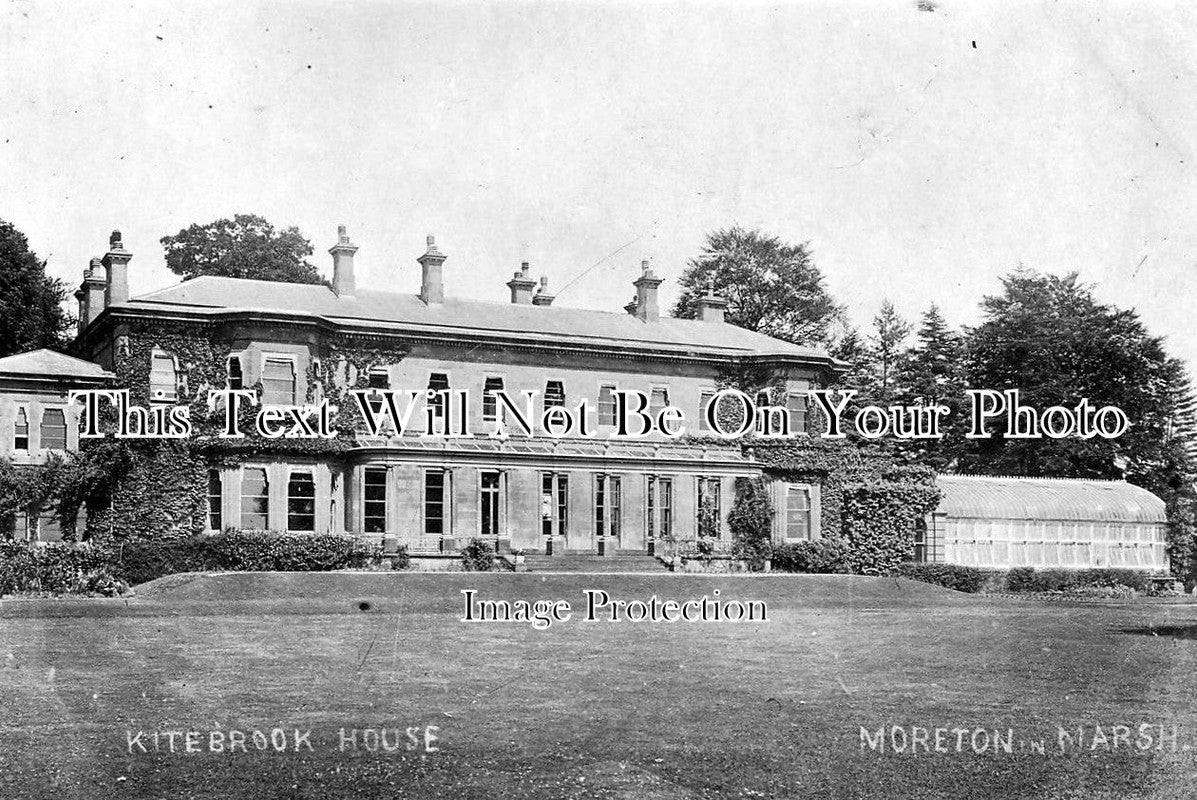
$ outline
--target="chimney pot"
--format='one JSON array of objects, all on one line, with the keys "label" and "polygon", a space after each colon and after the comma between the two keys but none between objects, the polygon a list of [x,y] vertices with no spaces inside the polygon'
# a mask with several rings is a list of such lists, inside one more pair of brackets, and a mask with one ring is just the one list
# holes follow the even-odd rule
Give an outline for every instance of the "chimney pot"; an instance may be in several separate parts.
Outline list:
[{"label": "chimney pot", "polygon": [[426,239],[427,247],[426,253],[417,259],[422,268],[422,280],[420,298],[427,304],[442,304],[444,299],[443,274],[443,264],[447,257],[437,249],[434,235],[428,235]]},{"label": "chimney pot", "polygon": [[101,259],[106,271],[105,307],[128,301],[129,297],[127,266],[133,255],[124,249],[121,233],[115,229],[110,236],[108,253]]},{"label": "chimney pot", "polygon": [[338,243],[328,250],[333,257],[333,291],[339,296],[352,296],[356,291],[354,260],[354,255],[358,249],[351,242],[345,225],[338,225]]},{"label": "chimney pot", "polygon": [[537,293],[532,299],[532,303],[537,306],[550,306],[556,297],[549,292],[548,285],[548,280],[547,276],[541,276],[539,284],[539,288]]},{"label": "chimney pot", "polygon": [[641,320],[647,322],[655,322],[659,320],[658,294],[658,288],[663,281],[652,272],[649,261],[645,260],[641,262],[642,274],[634,283],[636,290],[636,309],[633,313]]},{"label": "chimney pot", "polygon": [[529,263],[525,261],[521,265],[521,270],[513,274],[513,278],[506,284],[511,291],[511,303],[516,304],[531,304],[533,300],[533,291],[536,286],[536,281],[529,276]]},{"label": "chimney pot", "polygon": [[698,299],[698,308],[697,319],[706,322],[723,323],[725,319],[725,311],[728,305],[728,301],[721,297],[716,296],[714,289],[714,283],[713,279],[707,282],[705,295]]}]

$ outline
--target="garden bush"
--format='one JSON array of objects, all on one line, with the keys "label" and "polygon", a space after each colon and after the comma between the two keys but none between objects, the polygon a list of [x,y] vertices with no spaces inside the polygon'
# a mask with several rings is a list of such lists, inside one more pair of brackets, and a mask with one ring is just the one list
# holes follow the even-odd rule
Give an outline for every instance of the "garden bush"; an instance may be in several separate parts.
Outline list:
[{"label": "garden bush", "polygon": [[462,560],[465,571],[490,571],[494,569],[494,549],[489,542],[479,539],[474,539],[462,549]]},{"label": "garden bush", "polygon": [[798,573],[825,574],[848,573],[849,569],[845,549],[842,544],[835,540],[825,539],[821,540],[803,541],[778,546],[773,549],[772,558],[772,568],[776,571]]},{"label": "garden bush", "polygon": [[733,558],[745,561],[750,571],[762,571],[772,552],[771,540],[773,513],[771,498],[763,480],[759,478],[736,478],[736,495],[728,515],[728,524],[733,537]]},{"label": "garden bush", "polygon": [[1018,567],[1010,570],[1006,579],[1006,591],[1038,593],[1071,591],[1085,588],[1112,589],[1122,586],[1140,593],[1149,591],[1151,583],[1149,574],[1142,571],[1118,568],[1092,568],[1080,570],[1053,568],[1038,570],[1031,567]]},{"label": "garden bush", "polygon": [[975,567],[941,563],[913,562],[905,562],[898,567],[896,574],[923,582],[937,585],[961,592],[978,593],[984,585],[987,577],[985,571]]},{"label": "garden bush", "polygon": [[168,574],[197,571],[326,571],[362,567],[371,553],[370,549],[355,537],[330,534],[288,534],[266,531],[242,531],[231,529],[219,534],[196,536],[171,540],[146,540],[127,543],[113,552],[117,575],[131,583],[142,583]]},{"label": "garden bush", "polygon": [[107,567],[107,553],[90,545],[59,542],[36,546],[21,542],[0,542],[0,594],[22,593],[75,594],[97,593],[112,596],[120,593],[123,588]]}]

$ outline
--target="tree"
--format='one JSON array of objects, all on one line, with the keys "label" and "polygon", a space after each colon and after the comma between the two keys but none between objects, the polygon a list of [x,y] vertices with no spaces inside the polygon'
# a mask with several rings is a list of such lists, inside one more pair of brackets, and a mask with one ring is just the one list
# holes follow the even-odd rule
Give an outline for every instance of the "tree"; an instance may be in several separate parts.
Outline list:
[{"label": "tree", "polygon": [[40,259],[29,249],[26,237],[11,224],[0,219],[0,357],[40,348],[63,349],[66,345],[69,331],[75,322],[62,306],[68,296],[67,288],[61,280],[45,275],[46,262]]},{"label": "tree", "polygon": [[868,337],[868,344],[872,361],[876,370],[876,388],[879,399],[889,400],[894,395],[893,379],[904,353],[903,344],[911,330],[910,324],[897,313],[890,301],[887,299],[882,302],[880,313],[873,319],[874,333]]},{"label": "tree", "polygon": [[1168,484],[1179,482],[1189,467],[1181,440],[1168,436],[1183,375],[1180,363],[1166,354],[1161,339],[1149,335],[1135,312],[1100,304],[1074,272],[1061,278],[1020,269],[1003,278],[1003,293],[982,300],[983,322],[967,334],[968,383],[973,389],[1020,389],[1022,404],[1042,410],[1057,405],[1073,408],[1084,397],[1092,407],[1118,406],[1132,423],[1119,438],[1003,439],[1004,421],[995,420],[988,439],[967,440],[959,463],[962,470],[976,473],[1126,479],[1165,496]]},{"label": "tree", "polygon": [[693,318],[697,315],[698,301],[711,288],[729,302],[725,318],[735,325],[796,344],[815,345],[826,343],[830,325],[842,317],[844,311],[825,290],[823,274],[813,263],[807,244],[791,245],[755,230],[750,231],[734,225],[708,234],[701,255],[691,260],[680,280],[682,292],[672,312],[675,317]]},{"label": "tree", "polygon": [[896,381],[900,386],[899,399],[904,405],[945,406],[950,410],[940,418],[940,430],[945,434],[943,439],[924,439],[898,442],[899,449],[907,460],[942,469],[953,461],[955,447],[963,433],[964,418],[967,413],[961,336],[949,328],[938,307],[933,303],[924,314],[913,346],[902,360],[901,375]]},{"label": "tree", "polygon": [[175,235],[162,237],[167,267],[185,279],[206,275],[312,284],[325,282],[316,269],[306,258],[314,253],[311,244],[295,226],[278,231],[259,215],[237,214],[232,220],[220,219],[204,225],[194,224]]}]

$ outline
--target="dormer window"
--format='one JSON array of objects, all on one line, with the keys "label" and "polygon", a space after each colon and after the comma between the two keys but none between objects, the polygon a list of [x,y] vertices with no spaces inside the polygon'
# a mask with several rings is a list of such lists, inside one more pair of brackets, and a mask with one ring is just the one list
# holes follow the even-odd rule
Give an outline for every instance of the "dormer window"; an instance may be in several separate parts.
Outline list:
[{"label": "dormer window", "polygon": [[177,365],[174,356],[169,352],[156,348],[151,353],[151,366],[149,378],[150,399],[151,403],[173,403],[177,400],[178,380]]}]

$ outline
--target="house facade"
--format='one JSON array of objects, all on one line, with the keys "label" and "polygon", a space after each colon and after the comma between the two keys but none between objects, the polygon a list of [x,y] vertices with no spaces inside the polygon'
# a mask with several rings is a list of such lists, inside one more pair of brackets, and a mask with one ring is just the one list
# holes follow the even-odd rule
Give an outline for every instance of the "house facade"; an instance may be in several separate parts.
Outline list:
[{"label": "house facade", "polygon": [[[782,407],[793,430],[805,430],[807,389],[828,385],[843,366],[820,350],[800,347],[736,327],[724,321],[725,301],[708,293],[694,321],[662,316],[658,298],[659,279],[645,261],[632,284],[636,295],[621,314],[557,306],[545,278],[535,279],[524,263],[506,284],[507,303],[456,299],[449,290],[469,272],[452,266],[431,237],[411,268],[394,277],[419,289],[410,293],[358,286],[354,265],[357,248],[342,229],[331,251],[333,270],[331,285],[305,285],[205,276],[132,299],[127,291],[130,254],[115,231],[106,255],[90,264],[78,293],[80,329],[75,349],[105,375],[114,375],[144,404],[205,406],[209,389],[256,388],[264,405],[291,406],[329,401],[338,408],[340,437],[323,447],[268,442],[208,463],[202,528],[347,533],[414,553],[452,553],[476,537],[532,553],[651,553],[660,542],[707,536],[730,545],[727,521],[737,478],[761,476],[762,470],[741,448],[709,437],[703,410],[729,375],[741,370],[769,376],[769,403]],[[502,389],[511,397],[534,390],[534,416],[553,406],[592,405],[595,437],[522,435],[494,393]],[[617,391],[638,390],[650,399],[650,411],[672,406],[684,411],[688,436],[612,438]],[[371,436],[349,421],[356,415],[351,389],[418,390],[410,425],[399,435],[387,430]],[[777,486],[777,538],[819,535],[818,486]],[[460,425],[464,414],[469,436],[435,435],[446,423]],[[469,404],[454,403],[461,391],[469,392]],[[506,436],[490,436],[500,423]]]},{"label": "house facade", "polygon": [[[44,349],[0,358],[0,429],[9,433],[0,438],[0,457],[9,459],[17,469],[45,464],[49,459],[78,449],[81,406],[69,401],[70,391],[82,389],[102,389],[112,385],[116,376],[94,363]],[[34,507],[23,508],[6,522],[8,536],[37,541],[55,541],[61,538],[61,524],[53,509]]]}]

